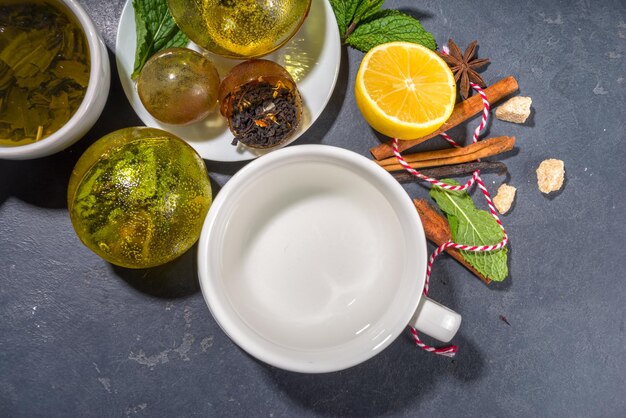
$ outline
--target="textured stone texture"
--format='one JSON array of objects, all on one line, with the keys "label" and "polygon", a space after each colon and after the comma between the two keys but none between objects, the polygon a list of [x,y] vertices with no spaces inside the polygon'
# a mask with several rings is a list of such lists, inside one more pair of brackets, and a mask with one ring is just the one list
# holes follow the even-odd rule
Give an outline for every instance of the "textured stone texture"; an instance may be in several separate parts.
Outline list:
[{"label": "textured stone texture", "polygon": [[[492,192],[504,181],[516,187],[518,196],[512,210],[502,218],[511,236],[510,277],[504,283],[485,286],[445,255],[434,266],[431,296],[463,314],[463,324],[456,340],[461,349],[455,360],[422,353],[404,334],[382,354],[355,368],[327,375],[299,375],[264,366],[236,347],[214,322],[199,292],[195,264],[195,248],[174,263],[150,270],[131,271],[110,266],[82,246],[72,230],[66,208],[65,193],[70,171],[83,150],[98,137],[118,128],[141,124],[124,97],[114,66],[110,99],[98,124],[72,148],[51,157],[32,161],[0,161],[0,413],[4,416],[360,416],[622,416],[626,409],[624,309],[624,249],[626,200],[624,196],[626,150],[623,120],[626,103],[626,12],[623,0],[545,2],[537,0],[434,1],[388,0],[387,7],[400,8],[420,18],[441,45],[451,36],[463,47],[478,38],[481,54],[493,62],[483,74],[487,84],[512,73],[520,82],[521,94],[533,97],[533,115],[523,126],[493,120],[489,136],[516,135],[518,150],[505,156],[510,177],[484,176]],[[365,155],[380,140],[359,115],[352,92],[361,52],[345,49],[337,88],[326,111],[300,143],[323,143],[348,148]],[[80,0],[101,30],[111,51],[124,1]],[[566,161],[567,180],[561,192],[545,197],[537,190],[535,169],[543,159],[553,157]],[[216,189],[244,164],[206,162]],[[414,183],[405,187],[412,197],[428,197],[425,187]],[[444,146],[443,140],[431,140],[423,148]],[[452,131],[456,137],[472,130],[473,125]]]}]

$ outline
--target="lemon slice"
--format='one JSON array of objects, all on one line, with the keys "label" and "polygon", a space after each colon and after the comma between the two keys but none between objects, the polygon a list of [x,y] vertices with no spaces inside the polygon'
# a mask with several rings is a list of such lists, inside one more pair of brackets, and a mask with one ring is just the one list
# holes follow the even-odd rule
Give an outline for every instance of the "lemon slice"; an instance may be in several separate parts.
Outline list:
[{"label": "lemon slice", "polygon": [[380,45],[370,50],[362,60],[357,76],[355,90],[357,104],[366,121],[376,130],[385,135],[404,140],[419,138],[435,131],[449,118],[454,108],[456,97],[456,87],[454,77],[449,67],[436,53],[421,45],[405,42],[393,42]]}]

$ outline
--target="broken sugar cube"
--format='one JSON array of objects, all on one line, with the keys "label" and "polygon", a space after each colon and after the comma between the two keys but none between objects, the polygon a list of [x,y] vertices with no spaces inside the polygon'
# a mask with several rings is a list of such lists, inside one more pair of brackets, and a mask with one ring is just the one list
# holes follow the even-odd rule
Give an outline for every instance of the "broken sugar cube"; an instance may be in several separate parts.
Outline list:
[{"label": "broken sugar cube", "polygon": [[560,190],[563,184],[565,172],[563,160],[553,159],[548,159],[543,161],[542,161],[536,171],[537,175],[538,186],[541,192],[546,194]]},{"label": "broken sugar cube", "polygon": [[531,105],[532,101],[531,97],[517,96],[510,99],[498,107],[495,112],[496,117],[501,120],[520,124],[525,122],[528,118],[531,112]]},{"label": "broken sugar cube", "polygon": [[498,188],[497,195],[493,198],[493,202],[497,209],[500,214],[504,214],[509,211],[514,200],[516,192],[516,188],[505,183]]}]

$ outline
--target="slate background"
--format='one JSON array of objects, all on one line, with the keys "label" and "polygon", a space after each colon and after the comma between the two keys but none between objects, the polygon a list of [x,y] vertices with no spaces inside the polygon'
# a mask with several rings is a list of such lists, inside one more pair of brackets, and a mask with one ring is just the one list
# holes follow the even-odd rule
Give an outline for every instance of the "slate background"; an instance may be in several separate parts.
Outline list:
[{"label": "slate background", "polygon": [[[511,73],[518,78],[522,94],[533,97],[534,115],[525,126],[493,121],[489,135],[516,135],[518,147],[504,158],[511,174],[507,181],[519,189],[514,207],[503,219],[511,237],[510,276],[504,283],[485,286],[447,256],[435,265],[431,296],[460,312],[465,319],[455,342],[461,349],[455,360],[430,355],[414,347],[406,334],[398,338],[384,353],[352,369],[327,375],[302,375],[278,370],[255,361],[231,342],[214,322],[199,292],[195,265],[196,247],[170,265],[136,272],[111,266],[82,246],[72,230],[65,203],[66,186],[72,167],[84,149],[100,136],[119,128],[141,124],[125,99],[116,73],[114,50],[117,23],[125,1],[80,0],[106,38],[112,65],[112,90],[102,117],[84,139],[63,153],[33,161],[0,161],[0,416],[379,416],[622,416],[626,412],[624,310],[625,174],[626,5],[623,0],[542,1],[488,0],[477,2],[388,0],[386,7],[399,8],[419,17],[441,45],[451,36],[463,47],[475,38],[480,40],[480,55],[493,61],[483,76],[489,84]],[[344,49],[338,86],[322,117],[299,143],[323,143],[344,147],[365,155],[380,140],[359,115],[351,92],[362,53]],[[562,192],[549,198],[538,192],[534,170],[543,159],[552,157],[565,160],[567,181]],[[243,164],[206,162],[217,189]],[[426,197],[426,189],[417,183],[405,187],[411,196]],[[485,176],[493,192],[504,178]],[[437,139],[425,146],[444,146]],[[505,314],[510,327],[498,318]]]}]

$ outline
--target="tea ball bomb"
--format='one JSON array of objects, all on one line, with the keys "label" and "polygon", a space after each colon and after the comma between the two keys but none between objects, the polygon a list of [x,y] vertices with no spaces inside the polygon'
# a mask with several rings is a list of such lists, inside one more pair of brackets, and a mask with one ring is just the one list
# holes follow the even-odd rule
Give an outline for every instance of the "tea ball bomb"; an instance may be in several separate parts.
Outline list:
[{"label": "tea ball bomb", "polygon": [[92,144],[79,159],[71,175],[68,187],[68,206],[71,222],[80,240],[95,253],[112,264],[129,268],[147,268],[167,263],[186,252],[199,238],[204,220],[212,201],[211,186],[204,162],[191,146],[181,139],[166,131],[143,127],[131,127],[112,132]]},{"label": "tea ball bomb", "polygon": [[253,59],[242,63],[232,68],[223,80],[219,87],[220,113],[228,119],[229,127],[234,136],[233,145],[241,143],[248,147],[258,149],[267,149],[285,144],[294,134],[302,119],[302,99],[295,82],[286,69],[272,61],[261,59]]},{"label": "tea ball bomb", "polygon": [[186,125],[203,119],[216,108],[217,96],[220,81],[218,73],[213,63],[200,53],[186,48],[170,48],[159,52],[149,59],[140,73],[137,84],[138,93],[141,101],[148,112],[156,119],[164,123],[176,125]]},{"label": "tea ball bomb", "polygon": [[307,16],[312,0],[167,0],[168,8],[178,26],[193,42],[212,53],[229,58],[242,59],[262,56],[271,53],[283,45],[295,35]]}]

